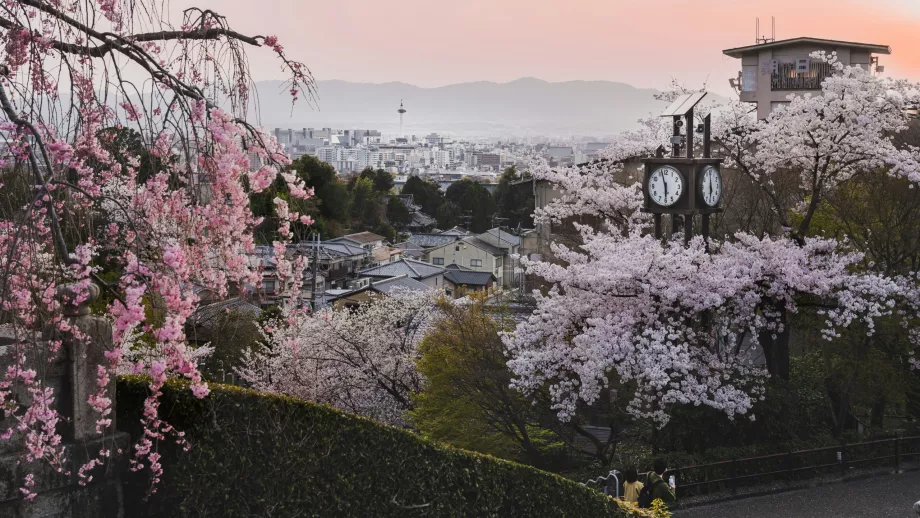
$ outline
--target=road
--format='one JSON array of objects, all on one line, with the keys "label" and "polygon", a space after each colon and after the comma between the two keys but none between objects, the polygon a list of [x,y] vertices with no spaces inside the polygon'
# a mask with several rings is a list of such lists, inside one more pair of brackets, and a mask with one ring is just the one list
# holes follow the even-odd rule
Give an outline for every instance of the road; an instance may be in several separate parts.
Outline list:
[{"label": "road", "polygon": [[674,514],[675,518],[718,518],[799,517],[805,518],[850,517],[918,518],[911,508],[920,498],[920,470],[896,475],[887,475],[766,496],[749,498],[679,511]]}]

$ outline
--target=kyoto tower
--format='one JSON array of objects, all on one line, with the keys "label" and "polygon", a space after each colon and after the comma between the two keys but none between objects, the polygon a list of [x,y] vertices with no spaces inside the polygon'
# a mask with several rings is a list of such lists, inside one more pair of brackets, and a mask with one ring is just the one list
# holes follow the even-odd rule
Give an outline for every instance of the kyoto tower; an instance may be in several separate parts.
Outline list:
[{"label": "kyoto tower", "polygon": [[403,107],[403,104],[402,99],[398,111],[400,120],[399,135],[400,137],[404,137],[403,128],[403,124],[404,114],[405,114],[407,110]]}]

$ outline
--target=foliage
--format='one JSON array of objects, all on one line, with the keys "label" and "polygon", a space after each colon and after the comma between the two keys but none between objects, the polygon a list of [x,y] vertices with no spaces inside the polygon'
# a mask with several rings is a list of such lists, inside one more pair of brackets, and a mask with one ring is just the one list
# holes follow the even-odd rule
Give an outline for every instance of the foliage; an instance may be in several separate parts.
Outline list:
[{"label": "foliage", "polygon": [[358,308],[341,307],[310,314],[286,307],[283,316],[265,326],[266,344],[254,351],[243,353],[243,365],[238,371],[241,377],[257,389],[323,403],[387,423],[403,424],[405,412],[412,408],[412,396],[420,391],[423,385],[423,376],[416,370],[417,345],[436,316],[434,295],[426,291],[404,291],[387,296],[375,295],[370,301]]},{"label": "foliage", "polygon": [[[269,395],[229,386],[213,385],[210,395],[202,400],[191,397],[183,384],[171,381],[163,387],[163,407],[196,447],[186,453],[169,446],[161,450],[165,471],[163,488],[147,501],[142,501],[144,486],[132,479],[126,487],[127,516],[219,516],[231,518],[257,516],[390,516],[497,517],[590,516],[594,517],[667,516],[632,509],[572,481],[517,464],[434,444],[401,430],[288,397]],[[146,381],[128,376],[118,380],[118,408],[120,427],[134,434],[146,393]]]},{"label": "foliage", "polygon": [[463,215],[462,210],[457,204],[451,201],[447,201],[440,205],[436,214],[437,223],[439,228],[448,229],[461,224]]},{"label": "foliage", "polygon": [[[245,57],[247,48],[266,47],[289,78],[287,84],[293,98],[312,95],[314,84],[305,65],[289,59],[275,36],[249,36],[232,29],[227,19],[211,10],[189,8],[176,18],[159,1],[135,0],[94,2],[19,1],[5,4],[1,32],[4,51],[0,59],[0,128],[6,137],[0,166],[29,179],[28,189],[6,198],[0,228],[0,307],[3,325],[17,338],[7,348],[8,364],[0,381],[0,404],[24,441],[22,495],[32,500],[30,463],[45,462],[60,473],[64,453],[54,401],[63,396],[45,384],[44,374],[25,368],[25,358],[59,351],[61,340],[44,340],[37,329],[68,336],[82,348],[90,339],[64,319],[69,307],[93,299],[96,282],[109,293],[105,311],[114,324],[114,344],[105,353],[106,363],[97,367],[96,392],[85,401],[93,410],[98,434],[112,432],[112,401],[106,389],[118,366],[131,357],[134,371],[151,376],[142,419],[145,431],[133,449],[132,469],[150,468],[154,485],[160,474],[156,443],[167,438],[185,443],[158,411],[159,389],[169,375],[187,378],[195,398],[209,392],[196,365],[195,351],[187,346],[183,324],[199,305],[196,287],[203,287],[224,298],[230,287],[258,283],[246,260],[259,219],[250,211],[249,196],[277,184],[285,187],[274,199],[277,246],[292,236],[292,225],[308,225],[312,220],[289,202],[311,197],[301,179],[283,170],[289,160],[272,138],[245,121],[252,83]],[[108,445],[70,476],[82,484],[108,456]],[[138,358],[133,346],[142,332],[145,343]],[[156,319],[149,318],[147,301],[157,301]],[[13,428],[0,432],[0,440],[11,440]],[[26,204],[17,194],[33,192]],[[253,158],[266,165],[251,168]]]},{"label": "foliage", "polygon": [[470,216],[469,230],[475,233],[484,232],[493,226],[492,218],[496,211],[495,200],[486,188],[480,183],[465,178],[451,184],[447,189],[445,195],[445,201],[454,203],[459,209],[463,217]]},{"label": "foliage", "polygon": [[511,374],[506,365],[506,352],[498,333],[512,321],[499,310],[497,314],[488,311],[483,300],[471,295],[475,303],[456,306],[445,302],[440,305],[443,316],[424,338],[419,347],[418,370],[427,381],[423,391],[414,396],[415,405],[411,413],[411,422],[424,436],[442,442],[447,442],[462,448],[526,462],[531,465],[546,467],[547,447],[560,442],[555,434],[538,426],[537,409],[519,393],[510,387]]},{"label": "foliage", "polygon": [[401,190],[401,194],[409,194],[413,195],[414,203],[422,207],[422,212],[436,217],[439,209],[444,200],[443,194],[438,183],[432,181],[424,180],[417,176],[410,176]]},{"label": "foliage", "polygon": [[816,446],[831,438],[832,417],[826,394],[823,362],[816,354],[793,359],[791,380],[771,379],[765,386],[764,399],[755,403],[752,412],[757,416],[757,420],[730,420],[713,409],[683,405],[675,408],[667,425],[653,433],[642,426],[629,435],[644,440],[648,437],[654,437],[654,444],[648,444],[664,454],[682,453],[697,454],[710,452],[708,458],[723,459],[716,456],[726,454],[726,448],[741,448],[742,457],[751,449],[764,445],[777,451]]},{"label": "foliage", "polygon": [[397,229],[404,229],[412,220],[412,216],[405,204],[402,200],[395,196],[391,196],[387,201],[386,212],[387,219],[391,225]]},{"label": "foliage", "polygon": [[366,178],[361,177],[355,182],[351,191],[351,220],[361,225],[367,227],[372,227],[380,220],[380,206],[378,197],[374,190],[372,181]]},{"label": "foliage", "polygon": [[524,228],[532,228],[534,223],[532,211],[535,204],[535,199],[530,185],[515,186],[511,183],[522,178],[514,166],[506,169],[501,176],[495,191],[494,196],[499,216],[507,219],[503,225],[513,228],[520,226]]},{"label": "foliage", "polygon": [[[240,365],[243,358],[244,352],[250,351],[257,347],[262,337],[257,320],[250,313],[241,311],[232,310],[225,313],[215,316],[210,323],[207,338],[209,344],[214,350],[203,362],[202,371],[207,380],[222,381],[224,376],[233,372],[234,368]],[[190,339],[201,339],[190,334]]]}]

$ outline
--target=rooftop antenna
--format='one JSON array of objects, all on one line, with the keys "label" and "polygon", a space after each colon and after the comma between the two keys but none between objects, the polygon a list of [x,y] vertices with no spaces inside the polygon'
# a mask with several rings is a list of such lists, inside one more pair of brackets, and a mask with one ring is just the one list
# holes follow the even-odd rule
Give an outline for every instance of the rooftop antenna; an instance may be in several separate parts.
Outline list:
[{"label": "rooftop antenna", "polygon": [[755,17],[755,44],[759,44],[760,42],[760,34],[759,21],[759,17]]},{"label": "rooftop antenna", "polygon": [[768,43],[775,42],[775,17],[771,17],[771,37],[761,36],[759,18],[757,16],[755,26],[756,30],[755,41],[756,44],[763,44]]}]

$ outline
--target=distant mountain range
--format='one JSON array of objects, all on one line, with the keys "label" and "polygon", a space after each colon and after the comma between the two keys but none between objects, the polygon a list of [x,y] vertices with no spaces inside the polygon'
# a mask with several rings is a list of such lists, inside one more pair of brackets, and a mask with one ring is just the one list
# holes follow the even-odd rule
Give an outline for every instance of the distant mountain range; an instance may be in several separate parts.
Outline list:
[{"label": "distant mountain range", "polygon": [[315,109],[300,101],[292,110],[289,94],[281,81],[262,81],[256,83],[259,100],[259,118],[265,127],[314,127],[378,129],[390,135],[398,132],[399,120],[397,110],[402,99],[406,109],[404,129],[407,134],[423,135],[436,130],[458,136],[589,136],[604,137],[635,128],[638,119],[661,111],[666,103],[654,99],[655,90],[638,88],[622,83],[603,81],[549,82],[533,78],[526,78],[504,83],[482,81],[427,88],[396,82],[377,84],[330,80],[318,82]]}]

